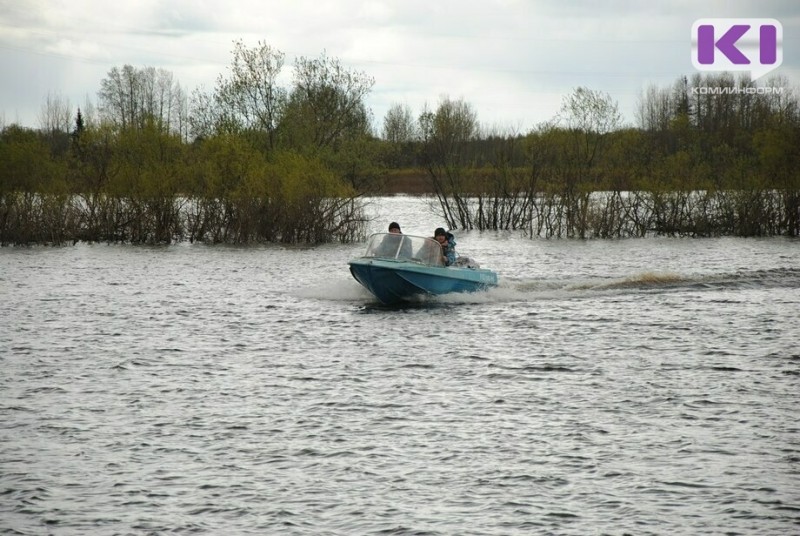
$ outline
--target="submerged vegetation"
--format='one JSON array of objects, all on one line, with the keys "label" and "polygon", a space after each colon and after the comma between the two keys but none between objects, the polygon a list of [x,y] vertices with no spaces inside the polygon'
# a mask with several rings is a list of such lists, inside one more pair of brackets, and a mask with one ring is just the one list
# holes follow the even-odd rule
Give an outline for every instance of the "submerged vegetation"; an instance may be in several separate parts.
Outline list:
[{"label": "submerged vegetation", "polygon": [[526,135],[480,135],[475,111],[466,103],[446,100],[423,120],[421,162],[427,169],[437,201],[450,227],[485,229],[525,229],[531,236],[600,238],[658,235],[683,236],[763,236],[800,234],[800,109],[796,93],[780,78],[769,82],[781,92],[751,93],[693,93],[689,87],[749,88],[753,85],[728,75],[697,77],[690,82],[681,78],[672,89],[650,88],[640,101],[638,128],[622,127],[618,108],[609,96],[580,87],[564,99],[559,115]]},{"label": "submerged vegetation", "polygon": [[[778,77],[761,87],[727,74],[682,78],[669,88],[650,87],[641,96],[636,127],[623,125],[615,102],[606,94],[579,87],[565,98],[558,116],[526,133],[485,131],[469,102],[442,97],[435,110],[424,109],[416,116],[407,105],[392,105],[377,135],[365,100],[375,81],[366,74],[345,69],[338,60],[326,57],[296,59],[291,86],[279,85],[285,55],[263,43],[252,49],[236,42],[228,75],[219,77],[212,91],[196,90],[188,97],[168,72],[152,68],[114,67],[100,85],[97,109],[90,103],[74,115],[67,104],[49,96],[37,131],[11,124],[0,131],[0,244],[93,242],[166,243],[181,240],[221,243],[354,241],[364,236],[363,196],[401,191],[429,193],[450,228],[523,230],[531,236],[591,238],[661,235],[688,236],[798,236],[800,232],[800,107],[795,89]],[[396,177],[416,179],[415,188],[403,189]]]},{"label": "submerged vegetation", "polygon": [[[374,82],[364,74],[345,70],[337,60],[326,57],[297,60],[292,89],[279,88],[276,81],[284,56],[265,44],[250,50],[237,42],[229,78],[220,76],[212,93],[195,92],[190,102],[168,73],[150,68],[113,68],[101,85],[98,111],[78,111],[74,123],[52,120],[53,128],[37,132],[12,125],[0,133],[0,244],[61,243],[80,240],[134,243],[168,243],[178,240],[235,243],[353,241],[364,234],[365,221],[359,197],[375,172],[372,162],[358,156],[358,147],[371,142],[369,115],[363,100]],[[62,117],[52,109],[44,111],[47,118]]]}]

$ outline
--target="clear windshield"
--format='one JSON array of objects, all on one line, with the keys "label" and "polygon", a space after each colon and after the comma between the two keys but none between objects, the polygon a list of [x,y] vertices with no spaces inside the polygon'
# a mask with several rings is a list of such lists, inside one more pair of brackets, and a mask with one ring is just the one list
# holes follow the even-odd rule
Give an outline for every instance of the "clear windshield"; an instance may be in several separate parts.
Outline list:
[{"label": "clear windshield", "polygon": [[369,237],[365,256],[405,260],[409,260],[432,266],[445,266],[442,258],[441,247],[438,242],[430,238],[409,235],[388,233],[376,233]]}]

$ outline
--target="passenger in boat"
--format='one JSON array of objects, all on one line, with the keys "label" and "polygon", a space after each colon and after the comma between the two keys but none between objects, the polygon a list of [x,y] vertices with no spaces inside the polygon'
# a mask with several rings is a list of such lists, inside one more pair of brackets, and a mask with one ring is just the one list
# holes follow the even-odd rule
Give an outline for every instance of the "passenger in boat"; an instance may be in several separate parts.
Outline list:
[{"label": "passenger in boat", "polygon": [[[403,240],[402,234],[399,224],[393,221],[389,226],[389,234],[384,237],[377,251],[378,256],[393,257],[397,254],[397,258],[403,258],[410,259],[412,256],[412,248],[411,241],[407,239]],[[400,250],[398,254],[398,244],[400,245]],[[402,240],[402,245],[398,242]]]},{"label": "passenger in boat", "polygon": [[438,241],[442,249],[443,260],[446,266],[450,266],[456,262],[456,254],[455,250],[456,242],[453,234],[440,227],[435,230],[434,235],[434,239]]}]

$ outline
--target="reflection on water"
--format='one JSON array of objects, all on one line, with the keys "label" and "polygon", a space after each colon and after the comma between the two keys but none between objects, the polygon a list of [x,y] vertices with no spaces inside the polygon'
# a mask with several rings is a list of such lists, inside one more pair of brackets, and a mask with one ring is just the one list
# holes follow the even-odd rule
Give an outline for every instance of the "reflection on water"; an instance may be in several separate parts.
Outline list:
[{"label": "reflection on water", "polygon": [[[485,293],[446,296],[393,307],[381,306],[349,276],[346,264],[364,245],[307,248],[178,246],[139,248],[104,245],[0,250],[0,461],[0,532],[8,534],[155,534],[181,532],[208,534],[791,534],[797,529],[800,429],[797,425],[800,324],[800,248],[793,240],[716,240],[530,241],[507,233],[456,233],[460,251],[500,273],[500,286]],[[379,199],[375,231],[396,219],[407,233],[425,235],[439,225],[415,199]]]}]

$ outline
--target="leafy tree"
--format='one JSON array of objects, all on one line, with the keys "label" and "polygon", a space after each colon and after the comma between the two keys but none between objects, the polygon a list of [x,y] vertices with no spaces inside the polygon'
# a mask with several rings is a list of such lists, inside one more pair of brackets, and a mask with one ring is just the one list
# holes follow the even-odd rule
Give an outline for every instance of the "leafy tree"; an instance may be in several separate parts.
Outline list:
[{"label": "leafy tree", "polygon": [[347,70],[338,59],[330,58],[323,54],[320,58],[312,59],[301,57],[294,64],[294,81],[281,129],[287,147],[315,152],[324,149],[338,150],[341,143],[370,135],[371,115],[365,104],[365,99],[374,84],[374,79],[362,72]]},{"label": "leafy tree", "polygon": [[477,114],[471,105],[462,99],[453,100],[445,95],[440,102],[435,112],[425,111],[420,115],[419,121],[422,140],[422,159],[431,180],[432,186],[449,228],[472,228],[474,224],[472,211],[468,199],[470,192],[468,166],[473,156],[470,152],[471,145],[478,133]]},{"label": "leafy tree", "polygon": [[579,87],[564,99],[557,119],[563,130],[562,152],[558,167],[564,182],[563,194],[565,203],[567,232],[570,236],[574,234],[582,238],[586,237],[588,211],[591,192],[594,188],[588,185],[593,182],[595,188],[602,183],[602,161],[608,135],[620,127],[621,119],[617,104],[606,94]]},{"label": "leafy tree", "polygon": [[3,129],[0,135],[0,194],[16,192],[36,193],[45,190],[47,185],[53,177],[54,165],[50,150],[43,136],[37,131],[16,125],[12,125]]},{"label": "leafy tree", "polygon": [[343,242],[350,241],[363,233],[365,221],[360,204],[356,200],[356,193],[352,188],[345,184],[320,159],[289,150],[283,150],[278,152],[270,163],[267,172],[269,182],[276,185],[280,193],[276,200],[281,212],[279,238],[281,242],[292,243],[298,242],[315,243],[326,242],[333,238]]},{"label": "leafy tree", "polygon": [[419,136],[418,126],[415,121],[410,107],[406,105],[395,103],[388,110],[384,118],[383,125],[383,139],[391,143],[399,144],[408,143],[417,140]]},{"label": "leafy tree", "polygon": [[284,53],[262,42],[253,48],[247,48],[241,40],[234,43],[233,55],[229,77],[219,76],[213,94],[209,95],[201,92],[194,93],[194,112],[192,116],[192,133],[194,137],[209,137],[218,133],[264,133],[263,144],[265,149],[272,150],[277,144],[276,133],[286,105],[287,90],[279,85],[279,77],[284,64]]},{"label": "leafy tree", "polygon": [[769,188],[777,189],[781,194],[784,207],[784,216],[787,233],[791,236],[800,236],[800,165],[800,122],[794,125],[782,124],[770,129],[764,129],[756,133],[754,139],[762,175]]},{"label": "leafy tree", "polygon": [[277,234],[274,230],[272,214],[265,214],[269,205],[269,198],[275,194],[270,183],[260,179],[265,176],[266,157],[242,136],[233,134],[220,134],[206,140],[195,142],[191,148],[187,170],[192,180],[188,185],[188,234],[191,241],[202,240],[214,243],[222,242],[243,243],[256,240],[274,240]]},{"label": "leafy tree", "polygon": [[22,244],[59,240],[55,216],[62,213],[66,200],[66,186],[63,179],[64,174],[63,161],[53,158],[47,138],[39,132],[12,124],[0,131],[0,246],[12,243]]}]

